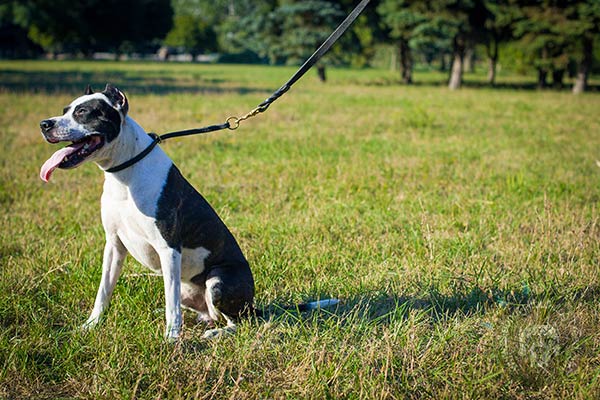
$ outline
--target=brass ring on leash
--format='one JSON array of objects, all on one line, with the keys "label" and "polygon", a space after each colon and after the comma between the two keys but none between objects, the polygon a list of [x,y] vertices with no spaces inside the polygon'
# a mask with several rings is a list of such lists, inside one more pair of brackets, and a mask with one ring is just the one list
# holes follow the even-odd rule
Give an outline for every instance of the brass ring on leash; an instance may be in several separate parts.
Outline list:
[{"label": "brass ring on leash", "polygon": [[227,117],[226,121],[228,125],[228,129],[231,130],[235,130],[239,127],[240,121],[242,119],[240,119],[236,117],[232,116],[228,118]]}]

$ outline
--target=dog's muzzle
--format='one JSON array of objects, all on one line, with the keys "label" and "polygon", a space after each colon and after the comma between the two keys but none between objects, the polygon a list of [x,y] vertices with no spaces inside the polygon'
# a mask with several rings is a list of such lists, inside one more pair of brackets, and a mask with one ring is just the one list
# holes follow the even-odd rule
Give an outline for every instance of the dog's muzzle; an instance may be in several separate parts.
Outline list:
[{"label": "dog's muzzle", "polygon": [[50,119],[47,119],[40,122],[40,127],[43,133],[46,133],[52,129],[55,125],[55,121]]},{"label": "dog's muzzle", "polygon": [[44,137],[48,142],[53,143],[58,143],[59,141],[58,139],[54,137],[50,134],[52,130],[56,127],[56,123],[54,120],[50,119],[45,119],[47,120],[42,120],[40,123],[41,132]]},{"label": "dog's muzzle", "polygon": [[47,119],[40,122],[41,133],[48,142],[53,144],[67,141],[71,141],[71,144],[55,152],[42,166],[40,172],[40,178],[47,183],[53,171],[57,168],[67,169],[77,167],[105,145],[105,139],[99,132],[93,132],[85,134],[81,132],[66,131],[67,135],[61,136],[60,124],[54,119]]}]

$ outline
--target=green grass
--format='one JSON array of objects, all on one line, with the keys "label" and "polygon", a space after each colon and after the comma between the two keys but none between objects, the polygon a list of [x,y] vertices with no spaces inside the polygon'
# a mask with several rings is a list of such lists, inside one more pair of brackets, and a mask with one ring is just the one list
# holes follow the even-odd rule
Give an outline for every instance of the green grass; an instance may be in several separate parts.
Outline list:
[{"label": "green grass", "polygon": [[[312,72],[264,114],[244,123],[238,131],[168,141],[163,146],[189,180],[202,192],[236,235],[254,270],[258,305],[272,311],[270,321],[245,321],[235,336],[212,342],[200,341],[202,330],[188,313],[183,341],[173,346],[163,341],[163,283],[129,258],[103,325],[86,336],[78,331],[91,309],[99,280],[103,241],[99,205],[103,176],[94,165],[56,172],[50,185],[37,178],[40,165],[56,149],[41,140],[38,120],[57,114],[90,82],[100,89],[108,80],[129,94],[131,116],[149,131],[163,132],[221,122],[230,115],[243,115],[281,85],[295,69],[278,67],[67,62],[1,62],[0,73],[0,398],[511,398],[597,398],[600,394],[599,221],[600,185],[600,94],[574,96],[567,92],[472,88],[452,92],[437,84],[443,76],[424,72],[415,78],[428,84],[411,87],[400,86],[394,73],[375,70],[330,70],[330,82],[322,86]],[[281,311],[277,305],[333,296],[343,300],[337,309],[308,314]]]}]

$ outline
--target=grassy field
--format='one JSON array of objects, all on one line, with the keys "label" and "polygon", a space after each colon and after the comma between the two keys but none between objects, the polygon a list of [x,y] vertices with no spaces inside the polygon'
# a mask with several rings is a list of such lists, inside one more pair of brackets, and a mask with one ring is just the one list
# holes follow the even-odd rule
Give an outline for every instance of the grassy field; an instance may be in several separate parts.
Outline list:
[{"label": "grassy field", "polygon": [[[432,73],[415,75],[422,85],[401,87],[394,73],[375,70],[329,70],[330,82],[321,85],[312,72],[264,114],[243,124],[239,131],[172,140],[162,145],[184,174],[212,204],[237,237],[252,266],[257,284],[257,305],[268,310],[268,320],[244,321],[236,336],[210,342],[201,341],[202,330],[187,313],[183,340],[175,346],[163,341],[163,280],[153,276],[129,258],[104,322],[98,329],[84,335],[78,329],[90,313],[100,276],[103,241],[99,205],[103,176],[94,164],[56,173],[49,185],[38,179],[39,166],[56,148],[43,142],[37,125],[41,119],[55,115],[90,83],[101,89],[109,81],[129,94],[131,116],[149,131],[162,132],[222,122],[227,116],[244,114],[282,84],[295,69],[279,67],[95,63],[0,62],[0,398],[292,398],[570,398],[587,399],[600,397],[600,241],[600,93],[576,97],[566,92],[520,90],[517,78],[499,76],[501,81],[518,83],[495,91],[471,85],[455,93],[436,83],[444,77]],[[282,310],[279,306],[330,296],[342,299],[339,307],[310,314]]]}]

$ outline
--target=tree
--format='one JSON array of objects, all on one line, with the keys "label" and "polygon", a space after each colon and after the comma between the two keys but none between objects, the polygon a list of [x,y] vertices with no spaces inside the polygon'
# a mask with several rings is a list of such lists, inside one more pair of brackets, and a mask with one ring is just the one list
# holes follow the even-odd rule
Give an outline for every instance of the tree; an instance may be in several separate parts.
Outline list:
[{"label": "tree", "polygon": [[[270,12],[254,12],[239,20],[236,42],[257,53],[262,57],[268,57],[271,63],[277,63],[298,64],[306,60],[327,38],[345,15],[338,4],[321,0],[307,0],[303,1],[292,1],[283,3]],[[325,64],[340,63],[343,53],[333,49],[316,64],[320,80],[324,82],[326,79]],[[348,35],[340,41],[348,40]]]},{"label": "tree", "polygon": [[176,15],[174,19],[174,26],[168,34],[164,41],[167,46],[178,47],[182,48],[191,54],[194,60],[198,54],[209,51],[215,51],[217,47],[216,34],[214,30],[204,22],[202,18],[191,15]]},{"label": "tree", "polygon": [[455,30],[455,34],[453,38],[453,58],[451,74],[448,86],[452,90],[460,88],[462,84],[465,54],[468,47],[473,47],[475,43],[482,34],[484,28],[485,22],[488,17],[488,12],[482,0],[462,1],[457,1],[449,0],[441,9],[442,13],[447,15],[452,21],[451,25]]},{"label": "tree", "polygon": [[427,20],[434,20],[439,27],[443,27],[443,31],[450,35],[452,39],[452,64],[448,87],[453,90],[461,87],[463,77],[465,53],[469,46],[474,46],[475,42],[481,35],[488,13],[482,0],[406,0],[413,8],[423,14]]},{"label": "tree", "polygon": [[80,51],[87,55],[97,50],[108,50],[119,52],[122,45],[128,43],[139,45],[152,40],[162,38],[168,31],[172,24],[172,8],[169,0],[83,0],[75,2],[64,0],[28,0],[29,22],[29,34],[32,39],[50,51]]},{"label": "tree", "polygon": [[[379,4],[387,0],[372,0],[355,21],[341,39],[341,44],[334,47],[332,51],[338,53],[338,57],[343,60],[344,63],[348,63],[356,67],[363,67],[367,65],[375,54],[375,50],[376,44],[385,41],[388,37],[388,29],[381,24],[381,20],[378,12]],[[349,14],[357,4],[357,0],[341,0],[333,2],[340,4],[345,15]]]},{"label": "tree", "polygon": [[396,42],[401,66],[401,75],[402,81],[406,84],[412,83],[412,77],[413,59],[411,49],[410,42],[414,35],[415,29],[426,20],[422,14],[410,7],[407,1],[399,0],[384,0],[377,9],[383,22],[390,30],[389,37]]},{"label": "tree", "polygon": [[575,83],[572,90],[574,94],[578,94],[586,90],[588,78],[592,68],[594,45],[594,41],[600,32],[600,1],[588,0],[586,1],[580,1],[575,7],[575,16],[579,23],[577,26],[580,30],[577,35],[580,43],[580,53],[578,63],[578,69]]},{"label": "tree", "polygon": [[0,1],[0,57],[19,58],[35,56],[41,53],[42,49],[28,38],[28,32],[26,28],[29,24],[29,10],[25,1],[7,0],[9,1]]},{"label": "tree", "polygon": [[277,42],[277,38],[282,34],[281,27],[279,26],[274,14],[276,3],[269,1],[263,1],[255,3],[255,10],[242,15],[228,15],[218,28],[222,36],[227,38],[226,43],[220,42],[219,46],[222,50],[234,52],[241,49],[257,54],[259,57],[268,59],[270,63],[280,63],[284,61],[273,47]]},{"label": "tree", "polygon": [[[214,32],[216,42],[215,46],[220,51],[228,52],[236,50],[235,46],[232,46],[232,37],[237,27],[240,20],[245,16],[253,14],[266,13],[272,11],[276,4],[276,0],[254,0],[250,1],[244,0],[172,0],[175,17],[174,25],[173,29],[177,29],[178,21],[178,16],[184,16],[193,17],[197,24],[198,22],[204,31],[209,30]],[[265,9],[265,4],[268,5]]]},{"label": "tree", "polygon": [[530,61],[538,71],[538,87],[543,88],[547,86],[548,75],[552,75],[553,85],[558,88],[563,87],[563,77],[578,51],[578,44],[582,43],[580,53],[584,54],[579,65],[583,67],[583,76],[586,76],[585,66],[591,64],[591,57],[586,58],[585,54],[594,49],[588,47],[590,42],[585,38],[593,38],[594,34],[598,28],[598,16],[594,17],[594,10],[599,8],[597,0],[580,1],[534,0],[530,1],[522,1],[522,17],[515,25],[515,32],[525,53],[530,55]]},{"label": "tree", "polygon": [[440,71],[447,71],[446,58],[452,55],[452,41],[454,33],[452,28],[447,24],[443,18],[432,18],[426,20],[420,24],[414,29],[410,43],[411,48],[423,56],[428,64],[431,64],[436,58],[440,60]]},{"label": "tree", "polygon": [[552,76],[553,85],[560,89],[563,85],[563,78],[567,70],[572,70],[572,64],[577,64],[577,73],[573,93],[579,93],[585,90],[593,59],[594,41],[600,31],[600,2],[596,0],[574,0],[570,1],[552,0],[519,0],[521,15],[515,26],[515,34],[524,53],[529,55],[529,63],[535,66],[538,73],[538,87],[543,88],[547,86],[548,76]]},{"label": "tree", "polygon": [[495,84],[497,64],[499,57],[499,44],[513,38],[514,25],[521,14],[517,4],[513,1],[507,0],[485,0],[485,6],[488,11],[488,17],[485,22],[484,27],[484,42],[488,59],[488,75],[487,79],[490,86]]},{"label": "tree", "polygon": [[[332,31],[345,15],[337,4],[318,0],[304,0],[282,5],[274,11],[275,20],[281,23],[282,31],[281,44],[278,51],[286,60],[287,64],[298,64],[304,61],[325,41]],[[318,76],[322,82],[326,82],[325,64],[334,62],[335,52],[330,52],[317,63]]]}]

